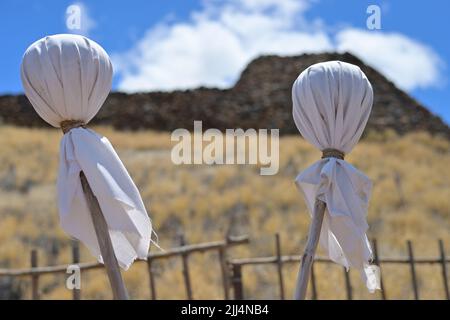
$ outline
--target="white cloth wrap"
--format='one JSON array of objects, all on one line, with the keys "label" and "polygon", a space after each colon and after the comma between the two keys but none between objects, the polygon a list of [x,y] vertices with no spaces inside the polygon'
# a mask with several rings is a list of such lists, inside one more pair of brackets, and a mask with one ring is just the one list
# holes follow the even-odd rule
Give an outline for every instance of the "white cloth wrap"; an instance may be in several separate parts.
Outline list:
[{"label": "white cloth wrap", "polygon": [[[120,266],[127,270],[136,258],[146,259],[151,241],[152,225],[136,186],[107,138],[100,135],[91,130],[79,127],[71,130],[63,136],[60,146],[60,157],[59,172],[57,184],[60,219],[62,228],[70,235],[82,241],[99,261],[103,262],[91,216],[81,185],[79,174],[83,171],[94,194],[97,198],[107,223],[115,254]],[[32,44],[25,52],[21,68],[21,78],[26,95],[37,112],[42,118],[54,127],[60,127],[60,122],[67,120],[80,120],[87,124],[96,114],[105,100],[111,88],[112,78],[112,65],[106,52],[95,42],[79,35],[64,34],[45,37]]]},{"label": "white cloth wrap", "polygon": [[[332,61],[312,65],[300,74],[293,85],[292,92],[294,121],[302,136],[320,150],[331,148],[348,154],[358,141],[368,121],[373,101],[373,93],[371,85],[364,73],[357,66],[339,61]],[[326,202],[326,209],[320,236],[320,244],[326,251],[330,259],[348,268],[353,267],[358,269],[371,292],[379,288],[379,268],[368,263],[372,258],[372,252],[366,233],[368,226],[366,219],[369,200],[372,186],[370,179],[347,162],[336,158],[325,158],[316,162],[297,176],[296,183],[305,196],[307,206],[312,216],[316,199]]]}]

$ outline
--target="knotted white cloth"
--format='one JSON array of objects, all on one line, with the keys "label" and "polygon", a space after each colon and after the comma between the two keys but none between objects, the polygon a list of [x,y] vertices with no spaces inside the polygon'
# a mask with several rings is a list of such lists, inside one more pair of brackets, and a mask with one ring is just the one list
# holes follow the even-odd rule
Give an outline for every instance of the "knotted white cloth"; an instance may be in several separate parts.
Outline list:
[{"label": "knotted white cloth", "polygon": [[[293,84],[292,92],[294,121],[302,136],[320,150],[329,149],[336,149],[346,154],[350,152],[359,140],[368,120],[373,102],[373,93],[371,85],[364,73],[357,66],[339,61],[331,61],[313,65],[302,72]],[[371,181],[361,172],[344,160],[333,158],[325,158],[318,161],[297,176],[296,184],[303,193],[309,210],[312,216],[316,198],[327,204],[320,236],[320,244],[326,251],[330,259],[348,268],[353,267],[359,270],[368,288],[372,292],[379,287],[379,268],[368,263],[372,258],[372,252],[366,233],[368,226],[366,218],[371,189]]]},{"label": "knotted white cloth", "polygon": [[[60,220],[62,228],[70,235],[82,241],[99,261],[103,263],[91,216],[81,185],[79,174],[83,171],[105,217],[117,260],[122,268],[128,269],[136,258],[146,259],[151,241],[152,225],[136,186],[107,138],[102,136],[91,130],[80,127],[72,129],[63,136],[60,145],[60,161],[57,185]],[[110,91],[112,82],[112,65],[107,54],[101,46],[91,40],[79,35],[60,34],[46,37],[35,42],[25,52],[21,67],[21,76],[25,93],[38,114],[47,122],[55,127],[60,127],[60,123],[65,120],[80,120],[86,124],[96,115]]]}]

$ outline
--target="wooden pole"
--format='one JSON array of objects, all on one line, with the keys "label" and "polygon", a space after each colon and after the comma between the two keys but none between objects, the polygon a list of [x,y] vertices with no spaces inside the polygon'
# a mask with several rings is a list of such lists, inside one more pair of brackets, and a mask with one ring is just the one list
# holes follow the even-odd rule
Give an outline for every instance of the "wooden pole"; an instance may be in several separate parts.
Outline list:
[{"label": "wooden pole", "polygon": [[158,299],[157,298],[156,293],[156,289],[154,276],[153,265],[153,260],[152,258],[148,258],[147,261],[147,266],[149,277],[149,283],[151,299],[154,300]]},{"label": "wooden pole", "polygon": [[[187,299],[189,300],[193,300],[192,288],[191,285],[189,269],[188,260],[188,254],[184,253],[181,255],[182,259],[182,270],[186,291]],[[185,240],[184,235],[180,235],[180,243],[181,247],[185,246],[186,244]]]},{"label": "wooden pole", "polygon": [[243,300],[244,298],[243,291],[242,276],[241,265],[237,264],[233,264],[232,271],[233,269],[232,284],[233,282],[234,298],[236,300]]},{"label": "wooden pole", "polygon": [[[78,241],[74,240],[72,243],[72,258],[73,264],[78,265],[80,261],[79,245]],[[73,300],[80,300],[81,298],[81,294],[80,289],[74,288],[72,290],[73,296]]]},{"label": "wooden pole", "polygon": [[416,274],[415,269],[415,263],[414,259],[413,250],[412,244],[410,240],[408,240],[407,243],[409,259],[412,281],[414,296],[415,300],[419,300],[419,292],[418,287]]},{"label": "wooden pole", "polygon": [[447,300],[450,300],[449,288],[448,283],[448,279],[446,265],[446,261],[444,245],[442,239],[439,239],[439,246],[441,262],[442,270],[442,274],[444,286],[445,294]]},{"label": "wooden pole", "polygon": [[225,300],[229,300],[229,284],[228,280],[229,274],[228,267],[226,261],[226,255],[225,248],[227,247],[220,247],[218,250],[220,264],[221,270],[223,287],[224,291],[224,298]]},{"label": "wooden pole", "polygon": [[346,292],[346,296],[347,300],[352,300],[353,297],[352,290],[350,275],[350,269],[348,272],[344,266],[343,269],[345,280]]},{"label": "wooden pole", "polygon": [[92,219],[104,264],[109,280],[113,294],[113,298],[116,300],[128,300],[128,294],[123,280],[121,275],[119,266],[114,251],[110,237],[107,224],[97,199],[93,193],[90,187],[86,177],[83,172],[80,172],[80,177],[82,188],[86,198],[88,206],[90,210]]},{"label": "wooden pole", "polygon": [[[372,241],[373,245],[373,249],[374,263],[379,266],[380,271],[380,275],[382,274],[381,269],[381,265],[378,250],[377,240],[374,238]],[[383,278],[384,277],[380,276],[380,288],[382,300],[386,300],[387,298],[387,296],[386,291],[384,285]]]},{"label": "wooden pole", "polygon": [[311,267],[313,262],[316,249],[319,241],[320,233],[324,216],[326,205],[325,203],[319,200],[316,200],[314,210],[312,221],[309,231],[307,243],[302,259],[294,297],[295,300],[304,300],[306,296],[307,289],[308,283],[310,276]]},{"label": "wooden pole", "polygon": [[[39,294],[39,275],[34,273],[31,277],[32,283],[32,300],[38,300],[40,299]],[[33,268],[37,268],[38,266],[38,259],[37,250],[33,249],[31,252],[30,260],[32,269]]]},{"label": "wooden pole", "polygon": [[285,299],[284,292],[284,283],[282,269],[282,265],[283,265],[281,257],[281,251],[280,236],[277,232],[275,236],[276,247],[277,265],[278,277],[279,281],[280,299],[283,300]]},{"label": "wooden pole", "polygon": [[316,281],[315,273],[314,268],[315,265],[314,260],[311,266],[311,282],[312,296],[312,300],[317,300],[318,298],[317,288]]}]

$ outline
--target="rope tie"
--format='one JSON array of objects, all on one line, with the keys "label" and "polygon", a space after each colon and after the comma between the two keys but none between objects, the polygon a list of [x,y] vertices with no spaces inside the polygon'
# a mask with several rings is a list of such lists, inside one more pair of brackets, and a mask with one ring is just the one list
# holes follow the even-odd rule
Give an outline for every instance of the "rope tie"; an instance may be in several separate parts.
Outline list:
[{"label": "rope tie", "polygon": [[322,150],[322,159],[327,158],[335,158],[339,159],[344,160],[345,154],[339,150],[331,148],[327,148],[327,149]]},{"label": "rope tie", "polygon": [[71,129],[80,127],[85,128],[86,128],[86,124],[83,121],[79,120],[65,120],[60,123],[60,126],[64,134],[65,134],[71,130]]}]

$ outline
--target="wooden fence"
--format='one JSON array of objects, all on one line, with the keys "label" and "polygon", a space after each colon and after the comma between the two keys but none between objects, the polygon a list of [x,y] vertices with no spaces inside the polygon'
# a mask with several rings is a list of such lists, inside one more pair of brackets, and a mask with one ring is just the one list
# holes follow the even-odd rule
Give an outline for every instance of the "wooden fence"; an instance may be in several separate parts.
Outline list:
[{"label": "wooden fence", "polygon": [[[139,259],[136,263],[146,263],[149,276],[149,287],[151,299],[157,299],[157,292],[154,272],[152,265],[155,260],[177,257],[181,258],[183,281],[187,299],[195,299],[192,288],[189,269],[189,256],[194,253],[198,253],[210,251],[217,252],[221,273],[221,277],[223,288],[223,299],[230,299],[229,293],[231,288],[234,300],[241,300],[245,298],[244,291],[245,284],[242,270],[245,266],[256,265],[275,265],[277,269],[278,290],[280,299],[286,299],[283,271],[284,264],[293,263],[299,264],[301,255],[282,255],[280,236],[275,234],[275,255],[266,257],[231,259],[227,259],[227,249],[230,247],[249,243],[249,238],[246,236],[230,238],[220,241],[187,245],[183,236],[180,240],[180,246],[163,252],[149,253],[147,262]],[[408,264],[410,268],[411,281],[415,300],[419,299],[420,295],[416,272],[416,264],[439,264],[441,268],[441,273],[443,285],[443,298],[450,300],[447,269],[447,265],[450,261],[445,255],[443,240],[438,240],[439,257],[434,259],[427,259],[415,258],[411,241],[406,242],[408,258],[380,258],[378,250],[377,241],[373,239],[374,263],[380,266],[388,264]],[[25,269],[0,269],[0,277],[31,277],[31,297],[36,300],[40,298],[39,283],[40,276],[48,274],[66,273],[68,265],[49,266],[43,267],[38,266],[37,250],[32,250],[30,258],[31,262],[31,268]],[[73,261],[83,271],[103,268],[102,264],[96,262],[84,263],[79,263],[79,252],[78,243],[74,242],[72,253]],[[318,299],[318,291],[314,268],[315,263],[335,263],[327,258],[316,257],[312,268],[310,287],[312,299]],[[353,299],[353,291],[349,273],[344,270],[346,299]],[[381,299],[387,299],[388,295],[381,277]],[[78,301],[81,297],[81,291],[74,289],[72,298]]]},{"label": "wooden fence", "polygon": [[[283,271],[283,265],[287,263],[296,263],[298,266],[302,256],[295,255],[285,256],[281,255],[281,248],[279,235],[275,234],[275,256],[253,258],[235,259],[228,261],[232,272],[231,280],[233,285],[234,299],[241,300],[245,298],[244,292],[243,267],[253,265],[276,265],[278,278],[279,294],[279,299],[285,299]],[[415,258],[413,251],[413,245],[411,241],[406,242],[408,258],[380,258],[376,238],[372,242],[374,257],[374,263],[380,267],[381,274],[382,265],[391,264],[408,264],[410,268],[411,282],[415,300],[419,300],[420,295],[416,271],[416,265],[421,264],[439,264],[441,267],[441,272],[443,287],[442,299],[450,300],[448,281],[447,265],[450,261],[445,255],[444,245],[442,240],[438,240],[439,257],[434,259],[423,259]],[[326,263],[324,264],[334,263],[330,259],[321,257],[316,257],[312,266],[309,289],[311,290],[311,298],[314,300],[318,299],[318,295],[317,282],[314,271],[314,263]],[[346,299],[353,300],[353,291],[349,273],[343,268],[345,283]],[[381,298],[384,300],[388,299],[388,294],[381,276],[380,287]]]},{"label": "wooden fence", "polygon": [[[136,263],[147,263],[147,268],[149,275],[149,283],[150,295],[152,299],[156,299],[157,295],[154,272],[152,266],[153,262],[157,260],[177,257],[181,257],[182,261],[182,271],[186,293],[186,299],[194,299],[190,278],[189,267],[189,256],[194,253],[198,253],[216,251],[218,254],[224,291],[224,299],[229,299],[229,289],[226,256],[226,251],[229,247],[249,243],[248,236],[235,237],[231,237],[221,241],[187,245],[182,235],[180,238],[180,246],[168,250],[149,254],[147,260],[137,260]],[[31,264],[31,268],[23,269],[0,269],[0,277],[31,277],[31,299],[36,300],[40,299],[39,280],[40,276],[48,274],[66,274],[69,265],[65,265],[38,267],[38,256],[36,250],[32,250],[30,256]],[[72,250],[73,264],[78,265],[79,269],[84,271],[104,268],[103,264],[97,262],[79,263],[79,251],[78,242],[74,242]],[[81,297],[81,291],[76,289],[73,292],[73,299],[78,301]]]}]

